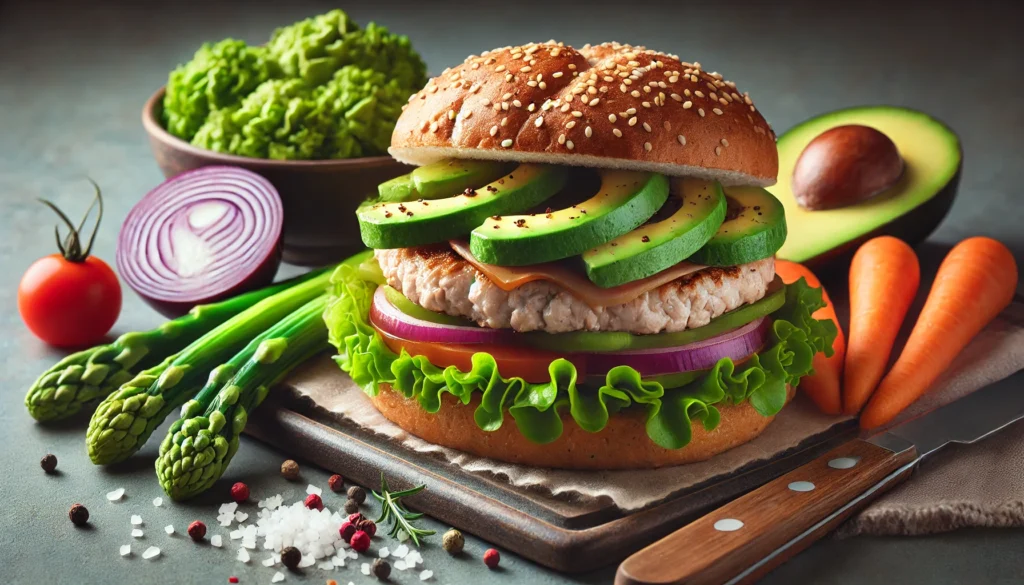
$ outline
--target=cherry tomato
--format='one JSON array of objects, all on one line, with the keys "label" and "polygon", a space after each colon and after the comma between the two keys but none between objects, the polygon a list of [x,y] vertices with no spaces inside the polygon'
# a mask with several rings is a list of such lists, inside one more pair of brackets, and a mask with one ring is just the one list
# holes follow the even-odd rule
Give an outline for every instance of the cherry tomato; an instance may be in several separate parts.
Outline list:
[{"label": "cherry tomato", "polygon": [[443,344],[401,339],[383,331],[374,324],[374,328],[392,352],[399,353],[403,348],[412,356],[423,355],[434,365],[441,368],[453,365],[463,372],[470,371],[472,367],[471,360],[473,354],[480,352],[491,354],[497,362],[499,371],[504,378],[519,377],[530,383],[541,383],[550,381],[549,364],[559,357],[565,357],[574,363],[581,379],[585,376],[585,365],[577,358],[537,349],[508,345],[480,344]]},{"label": "cherry tomato", "polygon": [[18,292],[18,308],[23,320],[32,333],[45,342],[58,347],[71,348],[93,345],[101,341],[115,323],[121,310],[122,296],[119,282],[113,270],[101,259],[90,256],[79,262],[70,261],[59,254],[53,254],[38,260],[30,266],[22,278]]}]

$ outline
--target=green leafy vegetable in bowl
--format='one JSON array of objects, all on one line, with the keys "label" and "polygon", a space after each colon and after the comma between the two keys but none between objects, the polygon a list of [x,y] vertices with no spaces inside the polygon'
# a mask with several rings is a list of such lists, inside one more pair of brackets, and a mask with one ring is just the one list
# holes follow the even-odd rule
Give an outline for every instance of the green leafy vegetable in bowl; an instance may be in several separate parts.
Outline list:
[{"label": "green leafy vegetable in bowl", "polygon": [[352,158],[385,154],[396,121],[407,98],[426,83],[426,67],[406,36],[391,33],[384,27],[371,23],[364,29],[352,22],[342,10],[335,10],[276,30],[267,46],[251,47],[233,38],[202,46],[191,61],[175,69],[170,75],[163,104],[163,121],[169,132],[203,149],[250,157],[291,160]]}]

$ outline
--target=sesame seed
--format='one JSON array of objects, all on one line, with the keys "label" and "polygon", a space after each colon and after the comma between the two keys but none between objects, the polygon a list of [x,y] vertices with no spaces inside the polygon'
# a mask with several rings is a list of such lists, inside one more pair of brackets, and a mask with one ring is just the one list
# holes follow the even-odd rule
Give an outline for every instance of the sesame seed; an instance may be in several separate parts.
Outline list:
[{"label": "sesame seed", "polygon": [[593,86],[593,81],[589,82],[588,81],[589,87],[587,89],[587,93],[591,95],[596,95],[597,91],[596,87]]},{"label": "sesame seed", "polygon": [[505,70],[505,66],[504,65],[500,65],[494,70],[497,72],[501,72]]},{"label": "sesame seed", "polygon": [[577,68],[575,64],[569,64],[568,67],[571,70],[576,70],[576,68]]},{"label": "sesame seed", "polygon": [[559,71],[552,74],[552,77],[557,78],[559,78],[563,76],[563,72]]},{"label": "sesame seed", "polygon": [[693,106],[692,101],[686,100],[683,104],[684,109],[689,109]]},{"label": "sesame seed", "polygon": [[592,107],[598,105],[600,101],[600,98],[595,98],[591,100],[588,105]]},{"label": "sesame seed", "polygon": [[572,114],[574,117],[579,118],[583,116],[582,112],[577,110],[578,111],[573,111]]},{"label": "sesame seed", "polygon": [[518,108],[519,107],[523,106],[522,105],[520,100],[517,99],[512,101],[512,105]]},{"label": "sesame seed", "polygon": [[509,107],[509,106],[508,102],[502,102],[500,105],[500,109],[504,111],[508,111]]},{"label": "sesame seed", "polygon": [[574,143],[570,140],[569,139],[566,143],[566,146],[568,150],[573,150],[574,148]]},{"label": "sesame seed", "polygon": [[496,135],[498,131],[498,127],[499,126],[495,125],[491,127],[489,132],[492,137]]},{"label": "sesame seed", "polygon": [[671,125],[669,121],[665,120],[664,122],[663,120],[663,126],[666,131],[672,130],[671,129]]},{"label": "sesame seed", "polygon": [[676,83],[679,79],[678,75],[673,75],[673,76],[669,78],[669,82],[672,83]]},{"label": "sesame seed", "polygon": [[675,101],[680,102],[682,101],[682,97],[678,94],[676,93],[672,93],[670,97]]},{"label": "sesame seed", "polygon": [[722,109],[715,107],[717,108],[713,108],[713,112],[718,115],[722,115],[723,114],[723,110],[720,110]]},{"label": "sesame seed", "polygon": [[514,78],[514,76],[513,75],[509,73],[510,74],[506,74],[505,79],[506,82],[511,82]]},{"label": "sesame seed", "polygon": [[617,120],[617,118],[615,114],[613,113],[611,114],[609,114],[608,118],[609,122],[614,124]]},{"label": "sesame seed", "polygon": [[644,145],[645,150],[648,152],[649,152],[652,150],[652,146],[650,142],[645,142]]},{"label": "sesame seed", "polygon": [[539,128],[543,125],[544,121],[543,117],[538,117],[535,122],[535,127]]},{"label": "sesame seed", "polygon": [[528,105],[527,110],[530,112],[534,112],[536,107],[534,103],[532,103]]},{"label": "sesame seed", "polygon": [[520,69],[520,72],[525,72],[523,73],[529,72],[533,69],[529,66],[525,66]]},{"label": "sesame seed", "polygon": [[567,102],[565,105],[564,103],[560,109],[561,112],[568,112],[571,108],[571,107]]},{"label": "sesame seed", "polygon": [[686,145],[686,141],[685,136],[684,136],[680,134],[680,135],[677,136],[677,140],[680,144],[684,146]]},{"label": "sesame seed", "polygon": [[688,89],[684,89],[684,94],[686,97],[690,97],[692,94],[692,92]]},{"label": "sesame seed", "polygon": [[635,126],[638,120],[636,120],[638,119],[634,116],[629,119],[628,124],[630,127]]},{"label": "sesame seed", "polygon": [[702,117],[704,117],[705,116],[705,112],[703,108],[699,108],[698,111],[699,115]]},{"label": "sesame seed", "polygon": [[507,126],[508,120],[508,118],[507,117],[503,117],[500,123],[501,126],[503,127]]},{"label": "sesame seed", "polygon": [[506,101],[510,99],[511,98],[513,94],[509,92],[506,92],[502,97],[502,101]]},{"label": "sesame seed", "polygon": [[533,80],[529,80],[526,84],[530,87],[537,87],[538,84],[539,83]]},{"label": "sesame seed", "polygon": [[643,101],[641,105],[645,108],[650,108],[651,106],[650,102],[648,101]]},{"label": "sesame seed", "polygon": [[632,90],[634,91],[630,92],[631,96],[635,98],[639,98],[641,94],[640,93],[640,92],[636,90]]},{"label": "sesame seed", "polygon": [[652,130],[651,127],[647,122],[643,123],[643,127],[649,134]]},{"label": "sesame seed", "polygon": [[621,138],[623,134],[622,133],[618,128],[613,128],[613,130],[612,131],[615,136]]},{"label": "sesame seed", "polygon": [[463,119],[467,120],[471,118],[473,114],[473,111],[469,110],[471,111],[467,111],[463,116]]},{"label": "sesame seed", "polygon": [[456,116],[454,110],[449,110],[448,115],[448,119],[450,120],[454,120]]},{"label": "sesame seed", "polygon": [[430,127],[430,132],[436,132],[438,128],[438,126],[437,122],[431,122]]},{"label": "sesame seed", "polygon": [[647,86],[646,86],[643,88],[645,93],[651,93],[651,87]]},{"label": "sesame seed", "polygon": [[719,102],[723,105],[728,105],[728,100],[724,98],[719,98]]},{"label": "sesame seed", "polygon": [[572,120],[567,123],[566,122],[565,128],[567,129],[571,129],[576,125],[576,121],[574,120]]},{"label": "sesame seed", "polygon": [[483,98],[482,103],[485,107],[489,106],[491,105],[491,101],[487,98]]},{"label": "sesame seed", "polygon": [[698,90],[694,92],[696,96],[700,98],[704,98],[706,96],[699,90]]},{"label": "sesame seed", "polygon": [[558,143],[561,144],[565,144],[566,140],[566,138],[565,134],[560,134],[558,138]]},{"label": "sesame seed", "polygon": [[716,156],[720,156],[722,150],[722,146],[718,146],[715,148],[715,152]]},{"label": "sesame seed", "polygon": [[721,140],[721,144],[726,147],[730,146],[726,138],[722,138]]},{"label": "sesame seed", "polygon": [[752,105],[752,101],[749,95],[745,94],[743,97],[744,102],[748,105]]},{"label": "sesame seed", "polygon": [[506,139],[501,142],[502,146],[507,148],[512,146],[514,140],[510,139]]},{"label": "sesame seed", "polygon": [[631,116],[635,115],[637,111],[636,108],[628,108],[630,109],[626,110],[626,115]]}]

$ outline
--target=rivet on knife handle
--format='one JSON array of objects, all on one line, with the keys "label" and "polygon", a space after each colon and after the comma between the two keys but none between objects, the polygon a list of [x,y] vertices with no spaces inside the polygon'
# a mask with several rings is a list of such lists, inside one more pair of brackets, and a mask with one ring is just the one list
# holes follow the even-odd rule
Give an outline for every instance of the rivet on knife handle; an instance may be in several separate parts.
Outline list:
[{"label": "rivet on knife handle", "polygon": [[[910,464],[918,458],[912,447],[896,452],[856,439],[835,449],[701,518],[631,556],[620,565],[615,581],[617,585],[675,584],[718,585],[739,577],[742,582],[751,582],[803,549],[873,498],[899,482],[893,481],[863,496],[883,480],[901,470],[899,480],[909,474]],[[778,549],[808,531],[812,532],[783,550]],[[851,502],[857,505],[842,509]]]}]

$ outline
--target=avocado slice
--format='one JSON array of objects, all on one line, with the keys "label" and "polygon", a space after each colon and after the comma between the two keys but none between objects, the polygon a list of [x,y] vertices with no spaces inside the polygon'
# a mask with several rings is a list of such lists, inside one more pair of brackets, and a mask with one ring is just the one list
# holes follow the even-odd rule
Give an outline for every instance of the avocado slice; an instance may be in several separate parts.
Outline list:
[{"label": "avocado slice", "polygon": [[635,230],[586,252],[582,256],[589,279],[600,287],[612,287],[656,274],[688,258],[710,240],[724,220],[726,212],[726,200],[719,182],[693,179],[673,179],[671,186],[673,196],[662,212],[675,200],[677,210],[664,220],[646,223]]},{"label": "avocado slice", "polygon": [[380,184],[378,190],[380,200],[387,202],[407,202],[422,199],[429,200],[452,196],[462,192],[468,188],[472,188],[487,184],[510,172],[512,165],[503,162],[460,159],[447,159],[415,169],[409,173]]},{"label": "avocado slice", "polygon": [[507,215],[495,214],[471,232],[470,250],[480,262],[506,266],[528,265],[558,260],[577,255],[591,248],[609,241],[634,229],[645,222],[660,209],[668,197],[669,185],[666,176],[655,173],[603,169],[598,171],[601,181],[597,194],[583,202],[568,208],[526,215]]},{"label": "avocado slice", "polygon": [[724,188],[727,205],[726,217],[716,233],[706,244],[690,257],[691,262],[712,266],[732,266],[771,257],[785,242],[787,235],[787,226],[784,208],[774,196],[762,188],[745,186],[732,186]]},{"label": "avocado slice", "polygon": [[362,239],[367,247],[378,249],[409,247],[435,243],[464,236],[490,216],[523,211],[541,203],[562,189],[568,175],[566,167],[555,165],[522,164],[507,175],[481,188],[443,199],[394,202],[367,201],[356,210]]},{"label": "avocado slice", "polygon": [[[815,266],[846,260],[861,242],[878,235],[894,235],[913,245],[923,241],[945,217],[956,195],[962,163],[961,145],[957,135],[943,123],[924,113],[906,108],[886,106],[869,106],[839,110],[810,119],[789,130],[778,138],[779,164],[778,184],[768,189],[783,203],[791,232],[778,254],[780,258]],[[872,127],[887,135],[894,142],[904,161],[904,173],[897,183],[885,191],[869,199],[847,207],[809,212],[797,204],[790,187],[794,165],[808,143],[823,132],[835,127],[850,124],[857,124]]]},{"label": "avocado slice", "polygon": [[444,325],[465,326],[475,325],[472,322],[462,318],[429,310],[417,304],[409,299],[400,292],[390,286],[385,285],[383,289],[385,297],[393,306],[401,312],[409,316],[420,320]]}]

